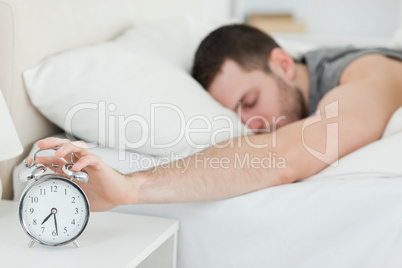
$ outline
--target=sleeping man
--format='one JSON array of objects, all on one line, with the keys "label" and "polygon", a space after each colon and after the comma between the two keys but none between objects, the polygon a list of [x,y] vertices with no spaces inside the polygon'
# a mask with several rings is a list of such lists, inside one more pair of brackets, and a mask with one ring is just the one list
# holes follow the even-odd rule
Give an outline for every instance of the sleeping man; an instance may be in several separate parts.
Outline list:
[{"label": "sleeping man", "polygon": [[[179,160],[173,165],[159,167],[155,169],[124,175],[117,172],[86,148],[84,143],[52,138],[39,141],[38,146],[43,149],[60,146],[55,155],[64,158],[72,151],[79,158],[72,170],[78,171],[82,169],[89,173],[91,179],[88,184],[79,183],[89,198],[92,211],[108,210],[118,205],[144,203],[194,202],[224,199],[283,184],[291,183],[308,177],[320,171],[340,158],[380,138],[390,117],[402,104],[402,51],[383,49],[356,49],[352,48],[330,49],[321,49],[309,52],[297,63],[268,36],[255,28],[243,25],[228,25],[213,31],[201,43],[196,54],[193,69],[193,77],[222,105],[238,113],[244,123],[250,127],[256,135],[235,138],[225,146],[214,146],[202,151],[202,157],[195,155],[186,158],[188,166]],[[285,166],[268,168],[263,161],[270,153],[284,158]],[[62,160],[49,157],[42,157],[37,160],[47,166]],[[251,164],[238,165],[236,158],[250,160]],[[220,159],[225,159],[224,167],[215,162]]]}]

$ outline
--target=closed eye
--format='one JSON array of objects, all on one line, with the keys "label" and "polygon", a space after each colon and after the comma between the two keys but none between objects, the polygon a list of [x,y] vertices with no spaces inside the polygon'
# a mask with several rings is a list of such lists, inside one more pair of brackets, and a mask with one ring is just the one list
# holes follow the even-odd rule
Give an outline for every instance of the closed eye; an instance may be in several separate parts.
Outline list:
[{"label": "closed eye", "polygon": [[243,104],[243,107],[246,108],[253,108],[257,103],[258,99],[257,97],[255,98],[249,103],[248,102]]},{"label": "closed eye", "polygon": [[246,109],[250,109],[254,107],[258,103],[259,97],[259,92],[256,90],[250,90],[239,100],[236,107],[235,106],[235,111],[237,111],[240,109],[238,108]]}]

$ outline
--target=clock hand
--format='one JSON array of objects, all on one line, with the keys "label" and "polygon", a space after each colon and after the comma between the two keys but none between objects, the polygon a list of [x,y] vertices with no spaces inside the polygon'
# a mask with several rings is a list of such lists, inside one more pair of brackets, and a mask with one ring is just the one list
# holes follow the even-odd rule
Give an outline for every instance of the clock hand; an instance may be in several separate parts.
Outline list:
[{"label": "clock hand", "polygon": [[56,213],[52,214],[54,215],[54,219],[56,232],[56,235],[58,235],[57,221],[56,218]]},{"label": "clock hand", "polygon": [[52,208],[51,211],[51,213],[45,218],[41,224],[42,225],[49,219],[51,215],[57,213],[57,209],[56,208]]},{"label": "clock hand", "polygon": [[53,213],[51,212],[43,221],[41,224],[42,225],[48,220]]}]

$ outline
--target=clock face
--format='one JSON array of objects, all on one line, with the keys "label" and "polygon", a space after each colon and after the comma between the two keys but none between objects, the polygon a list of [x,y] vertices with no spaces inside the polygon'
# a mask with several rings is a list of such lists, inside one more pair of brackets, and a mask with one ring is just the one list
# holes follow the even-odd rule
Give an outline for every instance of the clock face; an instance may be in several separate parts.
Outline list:
[{"label": "clock face", "polygon": [[73,241],[80,235],[85,228],[89,217],[89,207],[87,199],[84,193],[75,183],[63,178],[52,176],[46,176],[32,183],[22,197],[20,205],[20,220],[23,228],[32,239],[39,243],[47,245],[62,245]]}]

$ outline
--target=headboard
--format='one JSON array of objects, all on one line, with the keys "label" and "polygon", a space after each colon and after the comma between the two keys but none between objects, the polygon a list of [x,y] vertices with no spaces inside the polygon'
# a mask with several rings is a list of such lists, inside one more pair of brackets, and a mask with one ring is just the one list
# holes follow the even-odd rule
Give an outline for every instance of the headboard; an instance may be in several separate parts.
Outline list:
[{"label": "headboard", "polygon": [[198,19],[202,19],[203,0],[0,0],[0,87],[5,98],[24,149],[24,154],[16,158],[0,163],[0,175],[3,186],[3,199],[12,199],[12,181],[11,177],[13,167],[24,158],[33,143],[39,139],[55,133],[59,130],[39,113],[31,103],[24,88],[22,77],[22,72],[38,63],[47,56],[72,48],[113,38],[131,25],[157,19],[180,16],[186,14],[192,15]]}]

